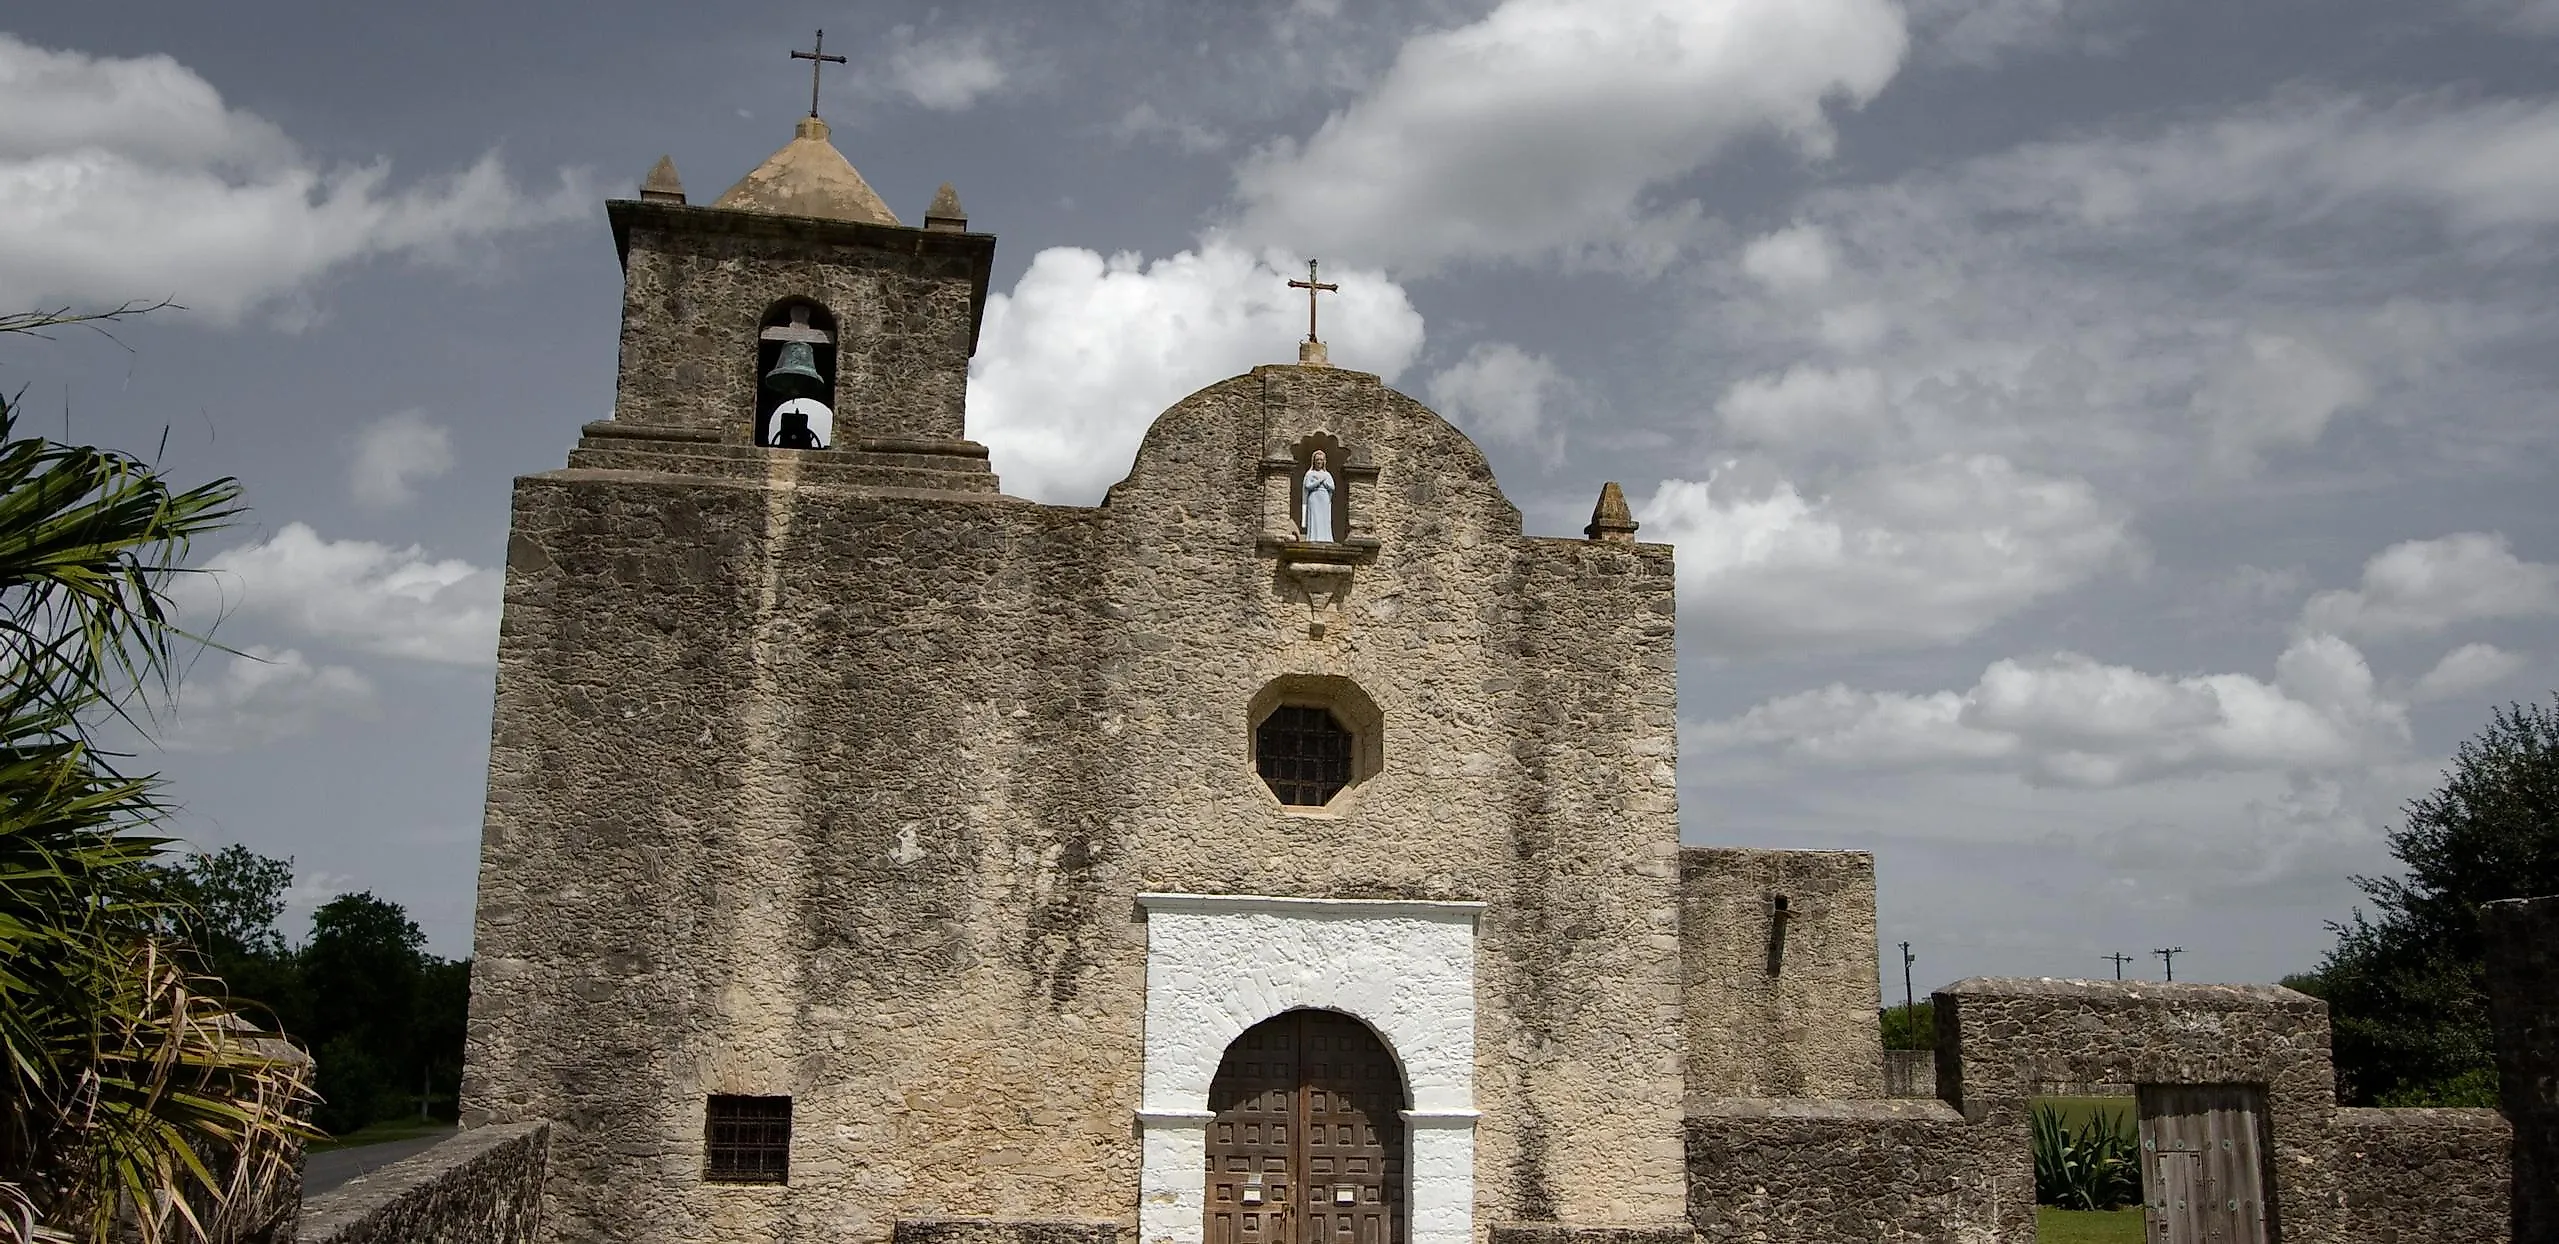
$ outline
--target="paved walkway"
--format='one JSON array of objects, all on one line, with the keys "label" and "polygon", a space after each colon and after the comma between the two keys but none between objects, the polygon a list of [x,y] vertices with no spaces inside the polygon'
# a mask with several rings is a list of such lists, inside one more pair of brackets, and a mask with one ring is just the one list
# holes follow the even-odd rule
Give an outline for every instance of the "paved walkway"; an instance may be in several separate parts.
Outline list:
[{"label": "paved walkway", "polygon": [[339,1186],[349,1180],[423,1151],[454,1135],[453,1129],[447,1128],[431,1134],[375,1144],[336,1149],[313,1153],[306,1158],[302,1195],[306,1199]]}]

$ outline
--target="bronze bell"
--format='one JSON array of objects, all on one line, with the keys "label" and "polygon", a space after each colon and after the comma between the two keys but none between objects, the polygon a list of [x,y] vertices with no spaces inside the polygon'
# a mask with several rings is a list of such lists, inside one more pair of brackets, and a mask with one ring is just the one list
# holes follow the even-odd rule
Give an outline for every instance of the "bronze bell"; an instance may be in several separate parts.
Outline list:
[{"label": "bronze bell", "polygon": [[787,399],[821,397],[828,385],[815,366],[813,347],[808,342],[790,341],[783,343],[776,365],[764,376],[763,384],[766,389]]}]

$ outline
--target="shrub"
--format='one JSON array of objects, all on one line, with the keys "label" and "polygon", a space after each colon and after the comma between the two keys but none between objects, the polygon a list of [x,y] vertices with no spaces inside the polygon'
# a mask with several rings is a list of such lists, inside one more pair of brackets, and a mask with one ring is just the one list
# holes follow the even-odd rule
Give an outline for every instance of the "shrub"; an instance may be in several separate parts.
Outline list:
[{"label": "shrub", "polygon": [[2038,1203],[2076,1210],[2110,1210],[2141,1202],[2137,1137],[2125,1115],[2096,1112],[2075,1130],[2068,1127],[2057,1107],[2039,1104],[2032,1113],[2032,1136]]}]

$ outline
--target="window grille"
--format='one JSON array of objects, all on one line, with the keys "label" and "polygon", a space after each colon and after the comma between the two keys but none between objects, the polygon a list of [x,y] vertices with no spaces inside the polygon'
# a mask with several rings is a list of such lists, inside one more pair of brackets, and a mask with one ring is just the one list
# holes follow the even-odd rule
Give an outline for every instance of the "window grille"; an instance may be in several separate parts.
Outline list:
[{"label": "window grille", "polygon": [[1322,806],[1351,782],[1353,737],[1324,707],[1286,705],[1275,710],[1256,731],[1257,770],[1282,803],[1293,806]]},{"label": "window grille", "polygon": [[717,1182],[786,1184],[787,1180],[791,1124],[791,1098],[783,1096],[712,1095],[706,1111],[706,1179]]}]

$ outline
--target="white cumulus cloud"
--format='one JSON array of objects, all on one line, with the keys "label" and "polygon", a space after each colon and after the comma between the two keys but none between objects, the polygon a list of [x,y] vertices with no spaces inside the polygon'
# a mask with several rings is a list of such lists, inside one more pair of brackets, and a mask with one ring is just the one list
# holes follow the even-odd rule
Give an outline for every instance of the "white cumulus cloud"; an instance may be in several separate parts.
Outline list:
[{"label": "white cumulus cloud", "polygon": [[394,508],[414,500],[416,485],[445,475],[456,462],[448,429],[411,409],[384,416],[364,426],[356,433],[349,471],[349,492],[360,504],[376,508]]},{"label": "white cumulus cloud", "polygon": [[1425,387],[1431,404],[1467,432],[1505,443],[1559,455],[1563,442],[1562,428],[1550,417],[1558,404],[1570,400],[1576,389],[1550,359],[1506,342],[1479,342],[1457,362],[1430,377]]},{"label": "white cumulus cloud", "polygon": [[[1199,388],[1265,363],[1294,363],[1305,322],[1305,296],[1285,283],[1304,272],[1303,260],[1278,252],[1256,253],[1213,239],[1197,248],[1154,260],[1061,246],[1038,253],[1011,292],[990,293],[969,388],[967,419],[972,435],[987,444],[1008,492],[1042,501],[1093,504],[1107,486],[1125,476],[1144,430],[1167,407]],[[1323,273],[1342,290],[1325,296],[1321,322],[1334,364],[1379,373],[1390,381],[1410,364],[1423,342],[1424,324],[1401,288],[1375,272],[1348,267]]]},{"label": "white cumulus cloud", "polygon": [[594,196],[579,175],[563,173],[555,191],[536,195],[518,187],[492,152],[456,174],[395,187],[387,163],[324,168],[263,118],[226,106],[212,84],[165,55],[117,58],[46,49],[0,33],[0,220],[0,283],[22,306],[52,300],[89,304],[169,297],[224,322],[293,296],[341,266],[382,257],[439,258],[463,244],[589,214]]},{"label": "white cumulus cloud", "polygon": [[494,662],[502,583],[500,572],[458,559],[437,559],[418,546],[397,547],[360,540],[328,540],[304,523],[289,523],[270,539],[219,552],[204,564],[205,573],[181,579],[177,590],[191,613],[227,610],[229,619],[279,627],[293,634],[379,655],[445,664],[486,665]]},{"label": "white cumulus cloud", "polygon": [[2301,619],[2305,627],[2358,636],[2387,637],[2430,633],[2473,621],[2559,615],[2559,566],[2518,559],[2501,534],[2469,532],[2434,539],[2405,541],[2387,548],[2367,562],[2357,589],[2321,592],[2306,602]]},{"label": "white cumulus cloud", "polygon": [[212,655],[187,673],[161,727],[159,742],[169,748],[188,751],[226,751],[296,735],[331,717],[371,717],[379,710],[374,685],[359,672],[346,666],[314,662],[296,649],[251,644],[235,654]]},{"label": "white cumulus cloud", "polygon": [[913,27],[901,25],[890,30],[886,85],[925,108],[941,111],[960,111],[1005,88],[1010,75],[984,32],[919,35]]},{"label": "white cumulus cloud", "polygon": [[1726,654],[1837,651],[1923,646],[1959,640],[2045,597],[2086,581],[2130,550],[2125,515],[2081,480],[2034,476],[1995,456],[1949,456],[1921,463],[1874,468],[1852,476],[1826,495],[1808,496],[1790,481],[1750,490],[1727,478],[1664,481],[1639,511],[1647,537],[1678,546],[1682,631],[1714,652]]},{"label": "white cumulus cloud", "polygon": [[2102,788],[2196,772],[2333,770],[2400,756],[2410,740],[2404,706],[2381,695],[2361,652],[2332,635],[2305,635],[2279,656],[2272,681],[2241,674],[2157,675],[2070,652],[1993,662],[1970,689],[1920,694],[1855,690],[1840,684],[1765,701],[1735,718],[1693,726],[1687,737],[1705,751],[1767,745],[1801,761],[1839,766],[1981,764],[2014,771],[2038,783]]},{"label": "white cumulus cloud", "polygon": [[2472,642],[2449,651],[2409,689],[2409,699],[2419,702],[2436,702],[2468,696],[2495,686],[2522,671],[2530,663],[2525,656],[2483,642]]},{"label": "white cumulus cloud", "polygon": [[2208,437],[2217,460],[2229,468],[2246,469],[2267,449],[2304,447],[2316,442],[2336,415],[2369,399],[2372,386],[2357,368],[2315,343],[2282,334],[2261,332],[2249,334],[2242,350],[2207,381],[2194,398],[2194,409],[2208,422]]},{"label": "white cumulus cloud", "polygon": [[1526,259],[1547,253],[1655,266],[1674,248],[1687,208],[1648,201],[1656,189],[1701,167],[1737,139],[1761,133],[1782,136],[1808,152],[1828,151],[1830,104],[1862,105],[1892,80],[1907,44],[1902,10],[1886,0],[1506,0],[1475,22],[1411,37],[1376,84],[1304,139],[1273,142],[1238,166],[1237,189],[1246,235],[1306,250],[1418,270],[1466,258]]},{"label": "white cumulus cloud", "polygon": [[1749,378],[1732,385],[1716,407],[1725,430],[1742,442],[1769,447],[1815,447],[1869,444],[1886,429],[1886,395],[1881,375],[1870,367],[1827,368],[1798,364],[1778,374]]},{"label": "white cumulus cloud", "polygon": [[1829,282],[1838,258],[1826,233],[1818,226],[1799,223],[1757,238],[1744,247],[1740,261],[1743,272],[1772,292],[1783,294],[1816,291]]}]

